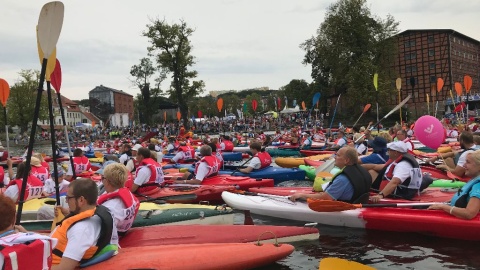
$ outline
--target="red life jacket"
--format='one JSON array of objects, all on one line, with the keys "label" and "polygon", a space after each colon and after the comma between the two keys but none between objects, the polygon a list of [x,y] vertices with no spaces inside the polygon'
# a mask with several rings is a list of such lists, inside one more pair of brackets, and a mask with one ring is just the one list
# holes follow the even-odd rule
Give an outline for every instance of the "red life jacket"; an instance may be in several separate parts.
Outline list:
[{"label": "red life jacket", "polygon": [[142,186],[138,188],[138,193],[147,192],[156,189],[157,189],[158,184],[159,184],[163,183],[164,179],[164,175],[163,173],[162,166],[151,158],[147,158],[142,160],[142,161],[137,168],[136,173],[137,176],[139,171],[139,170],[146,167],[150,170],[151,174],[151,175],[147,183],[143,184]]},{"label": "red life jacket", "polygon": [[412,152],[415,148],[413,142],[409,139],[411,138],[405,138],[407,139],[403,140],[403,142],[411,144],[412,150]]},{"label": "red life jacket", "polygon": [[130,190],[133,185],[133,180],[134,180],[133,176],[131,172],[128,172],[128,176],[126,181],[125,183],[125,187],[129,189]]},{"label": "red life jacket", "polygon": [[40,163],[42,164],[41,165],[47,169],[48,171],[50,168],[50,167],[48,163],[44,161]]},{"label": "red life jacket", "polygon": [[270,166],[270,165],[272,162],[271,156],[270,156],[268,152],[259,152],[254,156],[257,157],[258,157],[261,163],[261,165],[260,169]]},{"label": "red life jacket", "polygon": [[224,151],[227,152],[232,152],[234,147],[233,142],[229,140],[224,140],[223,142],[225,146],[225,147]]},{"label": "red life jacket", "polygon": [[[37,239],[32,242],[11,245],[0,245],[0,252],[4,257],[4,264],[2,269],[6,270],[21,269],[50,269],[52,265],[52,240],[43,240]],[[12,237],[16,237],[13,234]]]},{"label": "red life jacket", "polygon": [[[35,198],[39,198],[42,196],[43,188],[43,182],[33,175],[29,175],[27,179],[27,189],[25,192],[24,197],[24,201],[26,201]],[[7,186],[7,188],[16,184],[20,194],[22,183],[22,179],[17,179],[10,181],[10,182]],[[18,198],[16,203],[18,203],[20,198]]]},{"label": "red life jacket", "polygon": [[76,174],[80,174],[85,171],[87,171],[91,169],[91,166],[89,161],[87,157],[83,156],[79,157],[73,157],[74,166],[75,172]]},{"label": "red life jacket", "polygon": [[184,153],[184,160],[192,159],[195,158],[195,149],[189,146],[180,146],[178,150]]},{"label": "red life jacket", "polygon": [[266,135],[264,134],[260,134],[259,137],[260,140],[265,141],[266,137]]},{"label": "red life jacket", "polygon": [[9,155],[8,151],[3,151],[0,156],[0,161],[4,161],[7,160]]},{"label": "red life jacket", "polygon": [[206,177],[214,175],[218,173],[220,165],[219,162],[218,158],[214,156],[206,156],[199,160],[201,161],[196,163],[195,168],[194,174],[196,175],[198,170],[198,168],[201,162],[205,162],[207,165],[209,169],[209,171],[206,176]]},{"label": "red life jacket", "polygon": [[129,188],[125,187],[113,192],[104,194],[99,197],[96,204],[103,204],[105,201],[116,198],[120,198],[125,206],[123,210],[123,217],[115,217],[119,220],[116,225],[118,232],[125,232],[132,227],[133,222],[138,212],[140,204],[138,199],[132,194]]},{"label": "red life jacket", "polygon": [[3,183],[3,180],[5,176],[5,172],[3,167],[1,165],[0,167],[0,182]]},{"label": "red life jacket", "polygon": [[41,167],[32,166],[31,169],[31,174],[35,176],[39,179],[44,183],[48,178],[50,178],[49,170],[43,166]]}]

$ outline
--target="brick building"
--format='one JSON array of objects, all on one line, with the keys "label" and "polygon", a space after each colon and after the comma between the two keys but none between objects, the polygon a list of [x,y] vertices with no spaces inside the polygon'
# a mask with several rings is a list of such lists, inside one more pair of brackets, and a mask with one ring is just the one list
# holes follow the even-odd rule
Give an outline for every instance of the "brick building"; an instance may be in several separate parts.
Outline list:
[{"label": "brick building", "polygon": [[[398,47],[398,53],[394,63],[394,68],[396,72],[402,80],[402,88],[401,93],[403,98],[413,93],[412,98],[408,104],[409,110],[414,113],[417,112],[417,117],[427,112],[426,108],[427,94],[429,94],[431,112],[434,99],[439,102],[439,113],[442,115],[446,105],[451,104],[450,93],[450,88],[456,98],[454,85],[456,81],[463,84],[463,79],[465,75],[471,76],[473,83],[470,92],[471,95],[480,94],[480,88],[479,82],[480,72],[479,58],[480,48],[480,42],[472,38],[450,29],[423,29],[421,30],[407,30],[397,35]],[[437,78],[442,78],[444,82],[443,88],[437,93]],[[470,108],[477,106],[473,100]],[[462,93],[465,94],[465,88]]]},{"label": "brick building", "polygon": [[122,126],[122,127],[131,125],[134,115],[134,111],[133,96],[125,92],[101,85],[99,85],[89,92],[90,112],[99,117],[105,123],[105,125]]}]

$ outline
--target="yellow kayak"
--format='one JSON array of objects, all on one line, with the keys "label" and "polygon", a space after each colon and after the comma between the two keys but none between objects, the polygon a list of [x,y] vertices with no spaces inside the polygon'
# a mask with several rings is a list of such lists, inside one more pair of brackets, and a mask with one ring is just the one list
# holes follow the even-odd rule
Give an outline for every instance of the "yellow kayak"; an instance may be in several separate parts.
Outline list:
[{"label": "yellow kayak", "polygon": [[96,157],[94,158],[89,158],[89,161],[92,163],[103,163],[104,159],[103,157]]},{"label": "yellow kayak", "polygon": [[283,157],[278,157],[276,158],[275,159],[275,163],[279,166],[285,168],[296,168],[301,165],[305,165],[303,156],[302,158]]},{"label": "yellow kayak", "polygon": [[340,269],[359,270],[375,270],[375,268],[356,262],[338,258],[324,258],[320,261],[319,266],[319,270],[336,270]]}]

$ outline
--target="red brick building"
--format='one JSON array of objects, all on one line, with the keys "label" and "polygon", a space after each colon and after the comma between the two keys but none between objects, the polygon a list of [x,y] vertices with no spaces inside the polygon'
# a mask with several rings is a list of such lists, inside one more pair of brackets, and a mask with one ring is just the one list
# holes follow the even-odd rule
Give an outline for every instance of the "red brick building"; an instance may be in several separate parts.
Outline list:
[{"label": "red brick building", "polygon": [[[122,119],[122,123],[121,126],[127,126],[133,121],[134,111],[133,96],[125,92],[101,85],[96,87],[89,92],[90,107],[90,111],[95,115],[99,117],[104,123],[108,124],[109,120],[114,116],[116,118]],[[128,121],[124,121],[122,115],[126,115],[124,114],[128,114]]]},{"label": "red brick building", "polygon": [[[463,84],[463,79],[465,75],[471,76],[473,82],[470,93],[474,95],[480,93],[480,87],[479,83],[480,71],[479,59],[480,49],[480,41],[476,40],[472,38],[450,29],[424,29],[420,30],[409,30],[402,32],[397,35],[398,47],[398,53],[394,63],[394,68],[399,77],[402,78],[402,98],[413,93],[412,98],[408,104],[410,111],[415,113],[417,111],[417,117],[426,113],[426,109],[427,93],[432,107],[432,99],[439,100],[439,112],[443,114],[446,105],[451,104],[450,97],[450,88],[456,98],[454,85],[456,81]],[[437,93],[437,78],[442,78],[444,82],[443,88]],[[465,88],[462,93],[465,94]]]}]

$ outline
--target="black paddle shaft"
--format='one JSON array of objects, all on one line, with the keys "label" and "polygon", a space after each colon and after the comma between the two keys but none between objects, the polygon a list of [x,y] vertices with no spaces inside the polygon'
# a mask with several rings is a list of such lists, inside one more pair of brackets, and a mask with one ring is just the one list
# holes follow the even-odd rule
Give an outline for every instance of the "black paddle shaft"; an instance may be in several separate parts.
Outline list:
[{"label": "black paddle shaft", "polygon": [[57,205],[60,205],[60,197],[59,190],[58,175],[57,162],[57,158],[55,152],[55,141],[56,143],[55,137],[54,120],[53,113],[51,87],[50,81],[47,81],[47,86],[48,106],[49,114],[50,128],[50,132],[52,151],[53,164],[54,174],[55,186]]},{"label": "black paddle shaft", "polygon": [[[60,92],[57,92],[57,97],[61,114],[63,125],[66,126],[65,113],[64,114],[62,103],[61,96]],[[73,156],[70,154],[69,154],[70,164],[72,169],[73,175],[73,179],[77,178],[76,177],[76,175],[74,167]],[[68,140],[69,140],[68,134],[65,134],[65,139]],[[70,153],[72,152],[70,151],[72,150],[68,149],[69,153]]]}]

